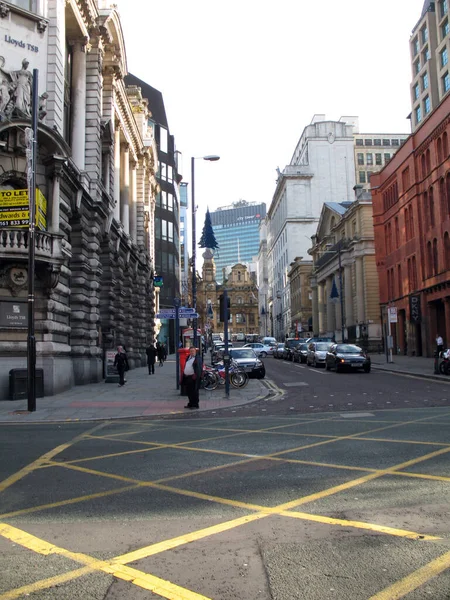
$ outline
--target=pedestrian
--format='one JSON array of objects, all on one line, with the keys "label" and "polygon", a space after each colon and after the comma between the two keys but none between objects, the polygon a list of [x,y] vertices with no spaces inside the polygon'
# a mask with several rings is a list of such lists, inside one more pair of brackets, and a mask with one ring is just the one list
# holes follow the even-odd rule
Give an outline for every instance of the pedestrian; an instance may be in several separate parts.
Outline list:
[{"label": "pedestrian", "polygon": [[124,377],[124,373],[129,370],[129,366],[127,356],[123,347],[124,346],[117,346],[117,353],[114,360],[114,365],[117,369],[119,376],[119,387],[122,387],[126,381]]},{"label": "pedestrian", "polygon": [[157,351],[153,343],[152,343],[147,347],[146,351],[148,368],[149,375],[154,374],[155,372],[155,364],[157,353]]},{"label": "pedestrian", "polygon": [[163,361],[165,362],[167,359],[168,354],[167,345],[164,343],[162,344],[163,348]]},{"label": "pedestrian", "polygon": [[159,362],[159,366],[162,367],[164,363],[164,348],[162,343],[158,342],[156,347],[157,351],[157,354]]},{"label": "pedestrian", "polygon": [[197,353],[197,348],[191,346],[190,350],[190,354],[186,362],[182,376],[182,385],[185,386],[188,397],[188,403],[184,408],[193,409],[199,409],[199,390],[203,368],[201,357]]},{"label": "pedestrian", "polygon": [[444,349],[444,340],[440,335],[439,332],[436,336],[436,344],[438,356],[440,355],[440,354]]}]

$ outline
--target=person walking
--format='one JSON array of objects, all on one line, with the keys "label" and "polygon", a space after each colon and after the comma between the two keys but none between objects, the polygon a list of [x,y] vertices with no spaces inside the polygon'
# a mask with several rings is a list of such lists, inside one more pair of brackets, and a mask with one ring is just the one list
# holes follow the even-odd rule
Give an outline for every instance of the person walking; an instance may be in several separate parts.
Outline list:
[{"label": "person walking", "polygon": [[121,387],[125,384],[126,380],[125,381],[124,375],[125,371],[129,370],[129,366],[127,356],[123,347],[124,346],[117,346],[117,353],[114,360],[114,365],[117,369],[119,376],[119,387]]},{"label": "person walking", "polygon": [[197,354],[197,348],[191,346],[190,350],[190,354],[186,362],[183,373],[181,383],[185,386],[188,397],[188,403],[184,408],[193,409],[199,409],[199,389],[202,375],[203,367],[201,356]]},{"label": "person walking", "polygon": [[164,363],[164,357],[165,353],[163,344],[159,342],[158,341],[156,346],[157,352],[157,354],[159,362],[159,366],[162,367]]},{"label": "person walking", "polygon": [[154,374],[155,372],[155,364],[157,353],[157,351],[153,343],[152,343],[147,347],[146,351],[148,368],[149,375]]}]

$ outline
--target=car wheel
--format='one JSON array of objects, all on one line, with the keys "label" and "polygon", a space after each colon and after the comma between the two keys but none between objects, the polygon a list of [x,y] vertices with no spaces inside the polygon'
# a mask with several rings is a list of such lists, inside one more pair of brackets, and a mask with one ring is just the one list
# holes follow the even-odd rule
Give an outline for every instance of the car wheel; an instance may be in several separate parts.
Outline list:
[{"label": "car wheel", "polygon": [[371,369],[371,367],[369,364],[368,366],[364,366],[364,368],[363,368],[365,373],[370,373]]},{"label": "car wheel", "polygon": [[259,356],[262,358],[266,358],[267,357],[267,353],[264,351],[262,352],[261,352]]}]

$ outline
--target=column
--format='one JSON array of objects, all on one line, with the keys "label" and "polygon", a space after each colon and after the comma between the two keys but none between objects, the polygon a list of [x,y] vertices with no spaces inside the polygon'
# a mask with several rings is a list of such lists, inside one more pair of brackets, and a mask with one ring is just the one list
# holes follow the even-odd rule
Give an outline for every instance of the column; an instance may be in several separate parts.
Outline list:
[{"label": "column", "polygon": [[52,201],[51,220],[51,224],[49,229],[50,233],[59,233],[60,217],[60,178],[59,173],[55,172],[53,176],[52,193]]},{"label": "column", "polygon": [[133,159],[130,164],[130,236],[135,243],[137,240],[137,164]]},{"label": "column", "polygon": [[313,335],[318,335],[320,330],[319,323],[319,288],[316,282],[312,287],[312,308],[313,330]]},{"label": "column", "polygon": [[324,300],[325,294],[325,285],[322,281],[318,285],[318,316],[319,328],[317,333],[320,334],[325,332],[326,325],[325,322],[325,304]]},{"label": "column", "polygon": [[130,217],[129,202],[130,180],[129,150],[128,143],[121,147],[121,185],[120,190],[121,220],[125,233],[130,234]]},{"label": "column", "polygon": [[86,142],[85,138],[86,118],[86,40],[75,40],[72,45],[73,52],[71,92],[72,96],[72,116],[71,141],[72,157],[77,167],[82,171],[85,169],[85,148]]},{"label": "column", "polygon": [[365,323],[364,289],[363,268],[363,257],[358,257],[355,262],[356,274],[356,296],[357,318],[357,323]]},{"label": "column", "polygon": [[121,131],[118,125],[115,130],[114,137],[114,200],[115,204],[114,209],[114,217],[117,222],[121,221],[120,220],[120,156],[121,158],[120,149],[120,137]]},{"label": "column", "polygon": [[333,335],[336,327],[335,318],[335,309],[334,302],[330,299],[331,295],[333,280],[333,276],[328,276],[326,282],[326,295],[327,317],[326,330],[329,334]]},{"label": "column", "polygon": [[352,275],[352,268],[349,264],[344,267],[344,288],[345,292],[344,295],[345,317],[345,324],[347,328],[354,324],[353,305],[353,298]]}]

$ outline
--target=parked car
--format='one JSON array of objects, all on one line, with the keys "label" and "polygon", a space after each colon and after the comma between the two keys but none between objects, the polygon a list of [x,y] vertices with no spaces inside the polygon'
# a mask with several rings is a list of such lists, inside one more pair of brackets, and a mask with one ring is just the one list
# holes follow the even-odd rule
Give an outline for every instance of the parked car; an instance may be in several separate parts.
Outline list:
[{"label": "parked car", "polygon": [[273,350],[273,357],[279,359],[283,358],[284,343],[277,343]]},{"label": "parked car", "polygon": [[320,365],[325,366],[327,353],[331,345],[329,342],[310,342],[308,345],[306,364],[310,366],[318,367]]},{"label": "parked car", "polygon": [[[222,360],[223,359],[223,355],[225,348],[225,343],[220,341],[221,342],[215,342],[212,347],[211,350],[211,363],[214,364]],[[228,342],[228,347],[230,350],[233,346],[232,342]]]},{"label": "parked car", "polygon": [[326,370],[334,369],[339,372],[345,369],[363,369],[365,373],[369,373],[371,369],[371,359],[363,349],[356,345],[352,344],[333,344],[331,346],[326,354]]},{"label": "parked car", "polygon": [[299,338],[289,338],[285,341],[283,353],[283,358],[287,360],[293,361],[294,353],[294,348],[304,341],[303,339]]},{"label": "parked car", "polygon": [[332,337],[313,337],[303,340],[308,343],[313,342],[324,342],[335,343]]},{"label": "parked car", "polygon": [[308,344],[305,342],[303,342],[294,347],[293,352],[293,362],[302,363],[306,363],[308,347]]},{"label": "parked car", "polygon": [[233,348],[230,352],[231,358],[237,362],[241,367],[245,368],[245,370],[251,378],[256,378],[260,379],[265,377],[265,367],[263,362],[257,356],[254,350],[250,348]]},{"label": "parked car", "polygon": [[274,350],[273,346],[266,345],[258,342],[254,342],[252,343],[248,343],[243,346],[245,348],[252,348],[255,352],[256,354],[262,358],[264,358],[269,355],[273,355],[273,350]]},{"label": "parked car", "polygon": [[261,342],[266,345],[274,346],[277,344],[277,340],[273,337],[267,336],[262,338]]}]

